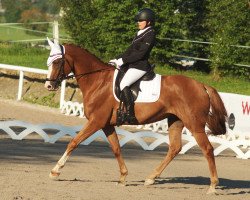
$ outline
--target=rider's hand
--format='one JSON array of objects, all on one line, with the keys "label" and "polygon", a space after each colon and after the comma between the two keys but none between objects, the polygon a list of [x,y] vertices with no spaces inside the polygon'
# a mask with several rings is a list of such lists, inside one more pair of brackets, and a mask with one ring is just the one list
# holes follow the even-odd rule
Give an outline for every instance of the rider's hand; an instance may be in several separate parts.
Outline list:
[{"label": "rider's hand", "polygon": [[113,59],[109,61],[110,64],[114,64],[119,70],[120,68],[120,67],[123,63],[122,58],[118,58],[120,59]]},{"label": "rider's hand", "polygon": [[108,63],[117,65],[117,59],[111,59]]}]

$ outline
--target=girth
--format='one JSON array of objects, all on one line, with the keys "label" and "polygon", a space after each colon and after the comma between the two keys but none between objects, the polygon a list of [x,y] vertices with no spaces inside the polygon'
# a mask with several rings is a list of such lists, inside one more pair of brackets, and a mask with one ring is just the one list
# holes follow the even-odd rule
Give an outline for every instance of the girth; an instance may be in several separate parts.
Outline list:
[{"label": "girth", "polygon": [[[151,68],[152,69],[148,72],[142,77],[137,81],[130,86],[130,89],[133,95],[134,101],[137,99],[139,92],[140,90],[141,92],[140,85],[141,81],[150,81],[154,79],[156,75],[155,74],[154,69],[155,65],[152,65]],[[128,67],[121,67],[123,68],[119,70],[115,81],[115,93],[118,99],[121,100],[120,97],[121,96],[120,83],[121,81],[128,69]]]}]

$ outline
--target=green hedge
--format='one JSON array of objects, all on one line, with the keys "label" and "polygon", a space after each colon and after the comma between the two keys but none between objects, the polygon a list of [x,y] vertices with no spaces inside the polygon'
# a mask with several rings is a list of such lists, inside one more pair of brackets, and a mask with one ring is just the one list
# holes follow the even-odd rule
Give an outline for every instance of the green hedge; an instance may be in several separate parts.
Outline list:
[{"label": "green hedge", "polygon": [[[250,65],[249,57],[249,49],[231,48],[231,45],[249,45],[250,38],[249,29],[249,8],[246,0],[178,0],[164,1],[166,0],[151,0],[147,1],[141,0],[136,0],[132,1],[128,0],[109,1],[103,0],[79,0],[75,1],[67,0],[57,0],[58,4],[62,9],[63,13],[63,23],[68,32],[77,44],[86,48],[106,61],[118,55],[125,50],[130,43],[136,32],[137,28],[134,17],[140,8],[147,7],[151,8],[156,12],[157,18],[155,26],[157,32],[158,40],[157,44],[152,53],[152,61],[162,65],[168,63],[174,55],[179,54],[212,59],[209,63],[208,69],[217,75],[231,74],[244,77],[249,79],[250,75],[250,68],[236,66],[233,64],[246,64]],[[164,38],[173,38],[206,41],[217,43],[212,46],[168,40]],[[205,69],[199,66],[200,71]]]}]

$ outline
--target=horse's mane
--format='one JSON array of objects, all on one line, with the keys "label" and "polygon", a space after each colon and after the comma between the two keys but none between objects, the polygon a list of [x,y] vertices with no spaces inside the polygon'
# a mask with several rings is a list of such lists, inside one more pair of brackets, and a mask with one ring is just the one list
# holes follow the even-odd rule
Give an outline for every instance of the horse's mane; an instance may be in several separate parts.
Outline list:
[{"label": "horse's mane", "polygon": [[104,62],[99,58],[91,52],[88,50],[78,45],[76,45],[71,43],[67,43],[62,45],[67,46],[71,48],[77,48],[84,52],[84,53],[88,55],[98,62],[99,62],[105,65],[109,66],[110,65]]}]

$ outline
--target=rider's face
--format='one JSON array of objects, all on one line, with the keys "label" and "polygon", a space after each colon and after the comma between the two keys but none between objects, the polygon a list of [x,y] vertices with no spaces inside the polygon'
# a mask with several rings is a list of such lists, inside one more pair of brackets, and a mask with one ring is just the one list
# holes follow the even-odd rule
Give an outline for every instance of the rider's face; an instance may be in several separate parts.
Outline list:
[{"label": "rider's face", "polygon": [[142,29],[146,28],[147,24],[148,26],[147,21],[138,21],[138,27],[140,30],[144,30]]}]

